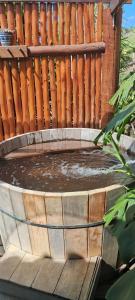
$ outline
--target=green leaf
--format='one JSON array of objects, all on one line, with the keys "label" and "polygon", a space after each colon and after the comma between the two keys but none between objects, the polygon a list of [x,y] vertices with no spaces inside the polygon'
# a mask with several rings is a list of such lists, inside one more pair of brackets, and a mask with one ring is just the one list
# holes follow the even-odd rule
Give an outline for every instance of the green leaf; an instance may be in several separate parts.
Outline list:
[{"label": "green leaf", "polygon": [[126,273],[116,281],[108,291],[105,298],[107,300],[135,300],[135,270],[131,270],[133,271],[129,271]]}]

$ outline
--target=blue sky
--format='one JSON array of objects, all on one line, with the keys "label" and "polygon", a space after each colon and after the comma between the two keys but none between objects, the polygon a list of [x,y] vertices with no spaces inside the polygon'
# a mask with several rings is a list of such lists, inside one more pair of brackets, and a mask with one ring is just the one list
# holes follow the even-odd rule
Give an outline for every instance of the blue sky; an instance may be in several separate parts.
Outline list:
[{"label": "blue sky", "polygon": [[125,28],[134,27],[135,27],[135,0],[132,0],[132,4],[130,4],[124,5],[123,14],[123,25]]}]

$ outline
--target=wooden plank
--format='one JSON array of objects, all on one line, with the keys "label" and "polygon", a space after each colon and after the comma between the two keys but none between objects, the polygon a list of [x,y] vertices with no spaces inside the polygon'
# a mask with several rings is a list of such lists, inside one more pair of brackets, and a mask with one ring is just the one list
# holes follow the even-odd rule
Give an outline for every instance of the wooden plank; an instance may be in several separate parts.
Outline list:
[{"label": "wooden plank", "polygon": [[21,261],[25,253],[15,247],[11,245],[4,255],[0,260],[0,279],[9,280],[12,275],[14,271]]},{"label": "wooden plank", "polygon": [[[50,128],[50,111],[49,96],[49,92],[48,75],[48,58],[44,57],[41,61],[42,73],[43,95],[43,100],[44,114],[45,124],[45,128]],[[41,45],[46,45],[47,43],[47,23],[46,25],[47,20],[46,9],[46,5],[43,3],[41,3],[40,8],[40,23],[41,41]]]},{"label": "wooden plank", "polygon": [[[47,222],[48,224],[63,225],[62,214],[62,207],[61,198],[60,196],[56,197],[51,196],[49,197],[45,197],[46,210]],[[62,230],[54,230],[50,229],[49,231],[48,229],[49,237],[49,243],[50,247],[51,257],[56,258],[64,258],[64,231]]]},{"label": "wooden plank", "polygon": [[[0,58],[6,58],[10,59],[19,58],[27,58],[28,56],[28,50],[26,46],[22,44],[24,44],[24,41],[23,43],[22,41],[21,46],[1,46],[0,49]],[[18,14],[16,14],[17,19],[18,18]],[[19,7],[19,3],[18,6],[16,7]],[[20,39],[21,38],[17,39],[20,40]],[[19,24],[20,26],[20,21]]]},{"label": "wooden plank", "polygon": [[[101,221],[103,218],[105,211],[105,201],[106,193],[104,192],[97,192],[97,193],[90,195],[89,196],[89,222],[94,222]],[[88,237],[89,243],[89,251],[88,249],[89,256],[100,256],[102,252],[102,242],[103,226],[99,226],[101,227],[89,228],[89,239]]]},{"label": "wooden plank", "polygon": [[[13,209],[13,213],[18,217],[25,220],[26,218],[25,209],[24,211],[23,197],[22,192],[16,190],[16,189],[17,188],[13,189],[14,188],[10,189],[10,195]],[[20,242],[21,248],[23,251],[30,252],[31,254],[32,250],[31,247],[31,243],[28,228],[28,226],[22,223],[18,222],[16,222],[17,226],[17,229]]]},{"label": "wooden plank", "polygon": [[[29,113],[28,98],[27,79],[26,66],[25,62],[21,61],[20,62],[20,81],[22,105],[23,126],[24,132],[28,132],[30,129],[30,120]],[[24,43],[23,23],[22,17],[22,13],[21,4],[16,4],[16,28],[17,38],[19,45],[23,45]],[[24,54],[24,51],[25,49],[23,48],[21,48]],[[26,48],[26,51],[25,53],[27,53],[27,47],[24,47]]]},{"label": "wooden plank", "polygon": [[[95,128],[99,128],[100,117],[101,111],[101,65],[101,54],[96,54],[96,89],[95,94],[96,92],[95,99]],[[96,39],[97,42],[102,40],[103,21],[103,5],[102,0],[98,4],[98,11],[97,22]]]},{"label": "wooden plank", "polygon": [[3,127],[2,120],[1,111],[1,107],[0,110],[0,142],[3,141],[4,138],[3,133]]},{"label": "wooden plank", "polygon": [[[86,195],[69,196],[65,194],[62,198],[63,210],[63,223],[66,225],[84,224],[87,223],[88,217],[88,197],[87,193]],[[76,257],[87,257],[87,229],[75,229],[71,230],[64,230],[65,246],[65,253],[66,257],[71,257],[69,258]],[[76,204],[77,201],[77,206]]]},{"label": "wooden plank", "polygon": [[[34,80],[33,67],[33,63],[32,59],[28,59],[26,62],[27,81],[28,90],[29,106],[30,127],[30,131],[35,131],[36,129],[36,121],[35,102],[35,97]],[[32,24],[31,26],[32,20],[31,15],[32,9],[31,4],[27,3],[25,4],[24,5],[24,24],[25,40],[25,44],[28,46],[32,44]]]},{"label": "wooden plank", "polygon": [[88,262],[82,259],[77,259],[73,260],[67,260],[67,261],[64,268],[60,278],[55,289],[54,294],[59,295],[59,296],[73,300],[77,300],[79,297],[81,290],[85,277],[87,271],[88,263]]},{"label": "wooden plank", "polygon": [[[72,73],[72,80],[73,98],[73,127],[77,127],[78,117],[78,93],[77,76],[77,60],[76,56],[72,56],[72,61],[71,65]],[[76,44],[77,40],[77,32],[76,15],[76,5],[74,2],[71,6],[71,44]]]},{"label": "wooden plank", "polygon": [[[27,219],[38,223],[45,224],[46,224],[46,216],[45,209],[44,196],[37,195],[29,193],[24,193],[23,196],[24,205],[25,209],[25,212]],[[49,243],[48,238],[48,231],[46,230],[48,229],[29,226],[29,232],[31,241],[31,245],[33,254],[46,257],[49,257],[50,255]]]},{"label": "wooden plank", "polygon": [[33,288],[49,293],[53,293],[55,289],[57,283],[59,279],[63,269],[65,262],[63,261],[57,261],[50,259],[45,258],[43,262],[39,272],[38,272],[37,276],[32,285]]},{"label": "wooden plank", "polygon": [[[16,134],[20,134],[23,133],[22,118],[22,108],[20,90],[20,79],[18,75],[18,62],[16,61],[12,61],[11,66],[12,83],[13,91],[14,103],[15,107],[16,123]],[[7,18],[8,28],[11,30],[15,30],[15,20],[14,11],[14,7],[13,3],[8,3],[7,6]],[[16,37],[14,34],[14,39],[13,44],[16,44]]]},{"label": "wooden plank", "polygon": [[[71,76],[71,57],[66,57],[65,59],[66,77],[66,87],[67,91],[66,96],[66,123],[68,128],[71,127],[72,127],[72,111],[71,107],[72,103],[72,93]],[[70,32],[71,14],[71,5],[68,3],[66,3],[65,8],[65,44],[69,45],[70,43]]]},{"label": "wooden plank", "polygon": [[[34,58],[34,70],[35,88],[36,100],[37,118],[37,124],[38,130],[43,129],[44,125],[43,120],[43,108],[42,110],[43,104],[43,100],[42,87],[41,68],[40,59],[38,58]],[[38,24],[39,19],[38,12],[38,4],[36,3],[32,3],[32,41],[34,46],[39,44],[38,29],[39,31]]]},{"label": "wooden plank", "polygon": [[[105,229],[104,227],[103,237],[102,250],[102,256],[104,261],[109,265],[115,268],[116,266],[118,254],[118,245],[115,237],[113,237],[106,227]],[[126,192],[125,188],[123,187],[118,186],[117,188],[115,187],[116,188],[111,187],[107,188],[106,197],[106,211],[108,211],[114,204],[117,199]]]},{"label": "wooden plank", "polygon": [[[63,57],[62,56],[60,65],[61,79],[61,124],[63,128],[66,127],[66,73],[65,62],[65,58]],[[60,3],[59,8],[59,14],[60,22],[59,26],[60,34],[60,43],[61,45],[64,44],[64,26],[65,19],[64,18],[64,3]]]},{"label": "wooden plank", "polygon": [[96,265],[97,259],[97,257],[91,257],[90,260],[87,270],[85,278],[81,291],[79,298],[79,300],[86,300],[88,299],[89,289],[91,283],[93,278]]},{"label": "wooden plank", "polygon": [[[78,127],[84,127],[84,56],[79,55],[78,58],[77,64],[78,80],[78,88],[79,106],[79,112]],[[83,4],[78,4],[77,14],[78,22],[78,43],[80,44],[84,42],[84,38],[83,21]]]},{"label": "wooden plank", "polygon": [[25,255],[21,261],[20,262],[20,263],[14,271],[10,279],[10,281],[14,282],[17,284],[29,287],[31,287],[31,286],[37,275],[40,269],[41,265],[43,261],[44,260],[33,255],[27,254],[25,254]]},{"label": "wooden plank", "polygon": [[114,92],[114,84],[113,80],[114,74],[114,35],[113,18],[111,14],[111,12],[109,8],[105,8],[103,12],[103,29],[104,27],[103,34],[103,39],[106,44],[106,51],[104,55],[103,54],[102,69],[102,87],[101,94],[102,98],[101,107],[101,128],[103,128],[108,122],[112,116],[113,112],[113,107],[109,104],[109,100],[113,94]]},{"label": "wooden plank", "polygon": [[122,22],[122,9],[121,7],[115,16],[114,21],[115,35],[115,39],[114,56],[114,74],[115,74],[114,78],[113,82],[114,80],[114,91],[118,89],[119,83],[119,77],[120,61],[120,50],[121,38]]},{"label": "wooden plank", "polygon": [[1,212],[0,215],[0,231],[2,243],[4,247],[4,249],[6,249],[6,245],[8,240],[8,236],[6,230],[4,222],[3,214]]},{"label": "wooden plank", "polygon": [[[4,61],[3,64],[4,79],[5,83],[6,98],[7,102],[7,106],[8,116],[10,131],[10,137],[14,136],[15,134],[15,119],[14,108],[13,95],[11,79],[11,72],[9,64],[9,62]],[[1,28],[3,28],[7,27],[7,20],[5,12],[5,6],[4,4],[0,4],[0,20]],[[2,48],[1,46],[0,48]]]},{"label": "wooden plank", "polygon": [[[85,58],[85,127],[90,127],[90,104],[91,100],[90,89],[90,75],[91,61],[90,57],[91,58],[90,54],[87,54]],[[84,24],[85,32],[84,30],[85,36],[85,41],[86,43],[90,43],[91,38],[90,33],[90,26],[89,9],[89,4],[84,3]]]},{"label": "wooden plank", "polygon": [[[20,243],[18,234],[17,230],[17,226],[15,220],[3,214],[3,218],[5,226],[5,230],[6,230],[8,238],[8,242],[14,245],[19,248],[20,248]],[[8,184],[1,184],[0,191],[0,207],[5,209],[8,212],[12,214],[13,214],[13,210],[10,196],[9,189],[7,185]]]}]

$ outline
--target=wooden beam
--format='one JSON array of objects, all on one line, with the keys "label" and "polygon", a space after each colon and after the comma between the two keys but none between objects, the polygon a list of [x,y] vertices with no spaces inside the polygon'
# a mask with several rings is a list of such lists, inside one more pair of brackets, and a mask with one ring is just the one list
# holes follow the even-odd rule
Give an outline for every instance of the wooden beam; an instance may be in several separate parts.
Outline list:
[{"label": "wooden beam", "polygon": [[123,4],[131,4],[132,2],[132,0],[112,0],[110,1],[111,13],[114,13],[118,7],[122,5]]},{"label": "wooden beam", "polygon": [[91,43],[71,45],[65,45],[47,46],[32,46],[28,47],[29,52],[31,56],[40,56],[44,55],[53,56],[65,55],[90,53],[105,52],[105,43],[103,42],[97,42],[95,43]]}]

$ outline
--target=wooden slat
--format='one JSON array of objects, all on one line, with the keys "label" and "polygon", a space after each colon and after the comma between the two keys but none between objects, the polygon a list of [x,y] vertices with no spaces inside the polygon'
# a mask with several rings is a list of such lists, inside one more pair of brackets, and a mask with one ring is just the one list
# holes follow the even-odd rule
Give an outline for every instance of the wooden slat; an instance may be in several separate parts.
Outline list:
[{"label": "wooden slat", "polygon": [[[78,71],[78,87],[79,105],[79,113],[78,126],[80,127],[84,127],[84,57],[80,55],[79,57],[78,55],[77,67]],[[84,38],[83,21],[83,4],[78,4],[77,14],[78,20],[78,43],[80,44],[84,42]]]},{"label": "wooden slat", "polygon": [[7,234],[4,222],[3,214],[1,212],[0,214],[0,230],[1,238],[4,249],[6,249],[6,247],[8,240],[8,234]]},{"label": "wooden slat", "polygon": [[[94,127],[95,117],[95,79],[96,81],[95,73],[95,56],[93,55],[91,55],[91,118],[90,127],[92,128]],[[94,4],[90,4],[90,30],[91,38],[91,42],[94,42],[95,38],[94,17]]]},{"label": "wooden slat", "polygon": [[94,272],[96,267],[97,259],[97,257],[91,257],[90,260],[87,270],[86,277],[85,275],[85,280],[83,284],[79,299],[80,300],[88,300],[89,298],[88,299],[89,292],[89,288],[92,281]]},{"label": "wooden slat", "polygon": [[55,261],[52,259],[45,259],[43,262],[39,272],[35,280],[32,285],[33,288],[52,294],[54,291],[57,283],[59,279],[63,269],[65,262],[63,261]]},{"label": "wooden slat", "polygon": [[[23,122],[23,126],[24,132],[28,132],[30,128],[29,108],[28,105],[28,96],[27,83],[27,79],[26,66],[25,62],[21,61],[20,62],[20,78],[21,90],[22,108]],[[18,44],[23,45],[24,43],[23,23],[22,16],[21,4],[16,4],[16,28],[17,38]]]},{"label": "wooden slat", "polygon": [[[40,131],[41,128],[42,130],[44,126],[43,121],[43,108],[42,110],[43,104],[43,100],[42,87],[41,68],[40,59],[38,58],[34,58],[34,72],[35,86],[36,100],[37,118],[37,126]],[[39,33],[38,22],[38,5],[37,3],[33,3],[32,6],[32,39],[33,45],[38,45],[39,43],[39,38],[38,31]]]},{"label": "wooden slat", "polygon": [[[111,235],[107,228],[104,228],[103,240],[102,247],[102,256],[104,261],[109,265],[115,268],[116,266],[118,255],[118,246],[116,238]],[[117,189],[115,186],[115,190],[113,187],[111,187],[107,189],[106,198],[106,211],[108,211],[114,204],[117,199],[126,192],[125,188],[119,186]]]},{"label": "wooden slat", "polygon": [[[16,134],[20,134],[23,133],[22,118],[22,109],[20,91],[20,79],[18,75],[18,65],[17,61],[13,61],[11,64],[12,83],[13,89],[13,94],[15,107],[16,119]],[[15,20],[14,11],[14,7],[13,3],[8,3],[7,6],[7,18],[8,28],[12,30],[16,29],[15,28]],[[14,45],[16,42],[16,37],[14,34]]]},{"label": "wooden slat", "polygon": [[[66,91],[67,89],[66,98],[66,123],[68,128],[71,127],[72,127],[72,112],[71,108],[72,100],[72,94],[71,77],[71,57],[67,57],[65,58],[66,72]],[[71,14],[71,6],[68,2],[65,6],[65,44],[69,45],[70,43],[70,32]]]},{"label": "wooden slat", "polygon": [[[66,71],[65,64],[65,60],[62,56],[61,61],[60,67],[61,75],[61,123],[62,127],[66,127]],[[59,8],[60,25],[60,44],[64,44],[64,21],[65,23],[64,14],[64,4],[62,3],[60,3]]]},{"label": "wooden slat", "polygon": [[88,263],[89,262],[82,260],[84,259],[77,259],[73,260],[68,260],[66,263],[61,276],[55,289],[54,294],[59,295],[59,296],[73,300],[77,300],[79,297],[82,287],[85,277],[87,271]]},{"label": "wooden slat", "polygon": [[[42,71],[42,78],[43,90],[44,114],[45,124],[45,128],[50,128],[50,112],[49,97],[49,93],[48,76],[48,58],[44,57],[41,61]],[[40,11],[40,23],[41,41],[41,45],[46,45],[47,43],[47,22],[46,9],[46,5],[42,3],[41,2]]]},{"label": "wooden slat", "polygon": [[[92,195],[89,195],[89,222],[94,222],[101,221],[103,218],[105,211],[105,199],[106,193],[104,192],[99,192]],[[89,248],[88,253],[89,251],[89,257],[92,256],[101,256],[102,248],[102,240],[103,226],[99,226],[101,227],[89,228],[89,239],[88,237],[89,243]]]},{"label": "wooden slat", "polygon": [[[56,79],[57,95],[57,113],[58,123],[58,127],[61,127],[61,83],[60,66],[60,58],[56,57]],[[59,32],[58,23],[59,19],[58,14],[58,4],[56,3],[57,4],[53,4],[53,43],[54,45],[58,45],[59,43]]]},{"label": "wooden slat", "polygon": [[[99,124],[101,111],[101,77],[101,54],[97,54],[96,57],[96,80],[95,103],[95,128],[99,128]],[[101,41],[102,39],[103,20],[103,6],[102,1],[98,3],[98,12],[97,23],[96,38],[97,42]]]},{"label": "wooden slat", "polygon": [[20,263],[15,270],[12,275],[10,279],[10,281],[14,282],[17,284],[25,286],[30,287],[35,279],[36,276],[40,269],[43,259],[37,257],[33,255],[27,254],[25,254],[25,255],[21,261],[20,262]]},{"label": "wooden slat", "polygon": [[[61,197],[51,197],[51,196],[45,198],[46,209],[47,223],[50,224],[61,225],[63,224],[62,215],[62,206]],[[52,229],[48,230],[49,234],[49,243],[50,247],[51,257],[56,258],[64,258],[64,234],[63,230],[50,230]]]},{"label": "wooden slat", "polygon": [[[54,61],[51,57],[49,60],[49,67],[50,85],[51,102],[52,118],[52,126],[53,128],[57,127],[57,94],[56,87],[55,72],[55,68]],[[48,39],[48,45],[52,45],[53,41],[52,23],[52,6],[53,5],[49,4],[47,6],[47,25],[48,31],[47,29]]]},{"label": "wooden slat", "polygon": [[[18,216],[20,218],[25,220],[26,218],[25,210],[24,209],[22,193],[12,188],[12,190],[10,190],[10,194],[13,210],[14,215]],[[28,228],[28,226],[22,223],[18,222],[16,222],[18,234],[20,242],[21,248],[23,251],[30,252],[31,254],[32,250],[31,247],[31,243]]]},{"label": "wooden slat", "polygon": [[[76,56],[72,56],[72,65],[71,63],[72,71],[72,80],[73,98],[73,127],[77,127],[78,117],[78,93],[77,76],[77,60]],[[71,7],[71,44],[76,44],[77,40],[77,32],[76,15],[76,5],[74,2]]]},{"label": "wooden slat", "polygon": [[[90,75],[91,61],[90,56],[88,53],[85,58],[85,127],[90,127],[90,105],[91,101],[90,88],[90,81],[91,73]],[[86,43],[90,43],[91,38],[90,33],[90,26],[89,9],[89,4],[84,3],[84,19],[85,37],[85,41]]]},{"label": "wooden slat", "polygon": [[[43,224],[46,224],[46,219],[45,208],[44,197],[42,196],[38,196],[30,194],[24,193],[23,198],[25,210],[25,214],[28,220],[32,220],[35,222]],[[50,252],[48,238],[48,233],[47,229],[29,226],[29,231],[31,242],[32,250],[33,254],[47,257],[50,256]]]},{"label": "wooden slat", "polygon": [[[29,104],[29,108],[30,126],[30,131],[35,131],[36,129],[36,122],[35,103],[35,96],[34,83],[33,64],[32,60],[30,59],[29,58],[26,62],[27,78],[28,94]],[[25,44],[28,46],[32,44],[32,24],[31,26],[32,20],[31,15],[32,9],[31,4],[27,3],[24,6],[24,22],[25,40]]]},{"label": "wooden slat", "polygon": [[120,52],[121,36],[121,32],[122,16],[122,9],[119,9],[119,10],[115,16],[114,22],[115,30],[115,39],[114,56],[114,81],[113,79],[114,83],[114,91],[118,89],[119,81],[119,76],[120,60]]},{"label": "wooden slat", "polygon": [[[65,225],[78,224],[83,224],[87,223],[88,215],[88,195],[68,196],[67,197],[66,195],[62,197],[63,209],[63,222]],[[65,246],[65,253],[66,257],[87,257],[87,229],[73,229],[72,231],[70,230],[64,230]],[[77,206],[76,204],[77,201]]]},{"label": "wooden slat", "polygon": [[[5,226],[5,230],[7,234],[8,242],[14,245],[19,248],[20,248],[20,242],[18,234],[16,221],[9,217],[3,214],[3,218]],[[4,209],[8,212],[12,214],[13,214],[13,209],[9,190],[7,186],[1,186],[0,199],[0,207],[2,207],[4,201]]]},{"label": "wooden slat", "polygon": [[111,12],[109,8],[105,8],[103,12],[103,29],[104,27],[103,35],[103,39],[106,44],[106,52],[103,56],[102,67],[102,85],[101,96],[102,100],[101,107],[101,127],[104,127],[108,122],[112,116],[113,111],[113,107],[109,104],[109,100],[113,94],[114,92],[114,85],[113,81],[114,73],[114,35],[113,18],[111,14]]},{"label": "wooden slat", "polygon": [[13,273],[16,268],[21,261],[25,253],[15,247],[11,245],[4,255],[0,260],[0,279],[9,280]]},{"label": "wooden slat", "polygon": [[[6,95],[7,103],[8,116],[10,131],[10,137],[14,136],[15,134],[15,117],[14,110],[13,95],[11,83],[11,74],[9,64],[8,62],[4,61],[3,64],[3,68],[5,84]],[[7,27],[7,20],[5,12],[5,8],[4,4],[0,4],[0,20],[1,28],[3,28]]]}]

